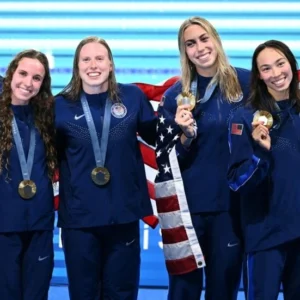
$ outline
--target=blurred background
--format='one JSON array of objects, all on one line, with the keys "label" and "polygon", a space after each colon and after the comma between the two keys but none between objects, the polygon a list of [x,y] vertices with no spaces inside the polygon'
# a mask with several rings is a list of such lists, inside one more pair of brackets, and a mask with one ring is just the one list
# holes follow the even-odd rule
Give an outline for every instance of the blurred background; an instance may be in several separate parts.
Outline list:
[{"label": "blurred background", "polygon": [[[300,0],[278,1],[262,1],[258,0],[246,1],[219,1],[215,0],[205,1],[101,1],[95,0],[81,1],[77,0],[67,1],[54,0],[50,1],[23,1],[19,0],[9,1],[0,1],[0,74],[5,75],[6,68],[15,54],[24,49],[34,48],[47,54],[51,68],[53,94],[57,94],[68,82],[71,78],[73,58],[76,46],[82,38],[92,35],[100,36],[106,40],[111,48],[115,59],[117,81],[125,83],[143,82],[156,84],[176,75],[180,75],[180,69],[177,44],[177,33],[182,21],[191,16],[200,16],[208,19],[216,28],[220,35],[225,49],[232,65],[246,68],[250,68],[253,50],[260,43],[270,39],[281,40],[289,45],[299,61],[300,57],[300,41],[299,37],[300,19]],[[142,267],[140,283],[142,287],[166,287],[168,283],[161,248],[161,239],[159,229],[152,230],[141,222]],[[55,230],[55,267],[52,285],[67,283],[64,261],[59,240],[59,231]]]}]

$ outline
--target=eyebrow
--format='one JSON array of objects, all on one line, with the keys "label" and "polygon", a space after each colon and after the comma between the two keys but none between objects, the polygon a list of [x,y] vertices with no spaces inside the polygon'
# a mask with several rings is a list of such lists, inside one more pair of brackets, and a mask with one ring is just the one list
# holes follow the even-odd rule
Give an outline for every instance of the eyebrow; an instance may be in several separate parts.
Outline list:
[{"label": "eyebrow", "polygon": [[[198,37],[200,39],[209,34],[206,33],[204,33]],[[185,43],[190,41],[194,41],[196,39],[189,39],[185,41]]]},{"label": "eyebrow", "polygon": [[[274,62],[277,63],[281,60],[285,60],[287,58],[282,57],[278,59]],[[265,66],[269,66],[271,64],[264,64],[260,66],[260,68]]]}]

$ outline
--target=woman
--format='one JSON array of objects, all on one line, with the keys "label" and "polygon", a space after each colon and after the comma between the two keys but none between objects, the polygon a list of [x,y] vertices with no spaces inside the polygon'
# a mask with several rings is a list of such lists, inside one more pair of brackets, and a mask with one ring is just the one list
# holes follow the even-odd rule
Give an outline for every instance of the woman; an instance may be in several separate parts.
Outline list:
[{"label": "woman", "polygon": [[0,290],[1,298],[9,300],[35,300],[48,299],[48,291],[53,269],[53,227],[54,221],[53,192],[51,180],[56,164],[55,138],[54,133],[53,100],[50,87],[51,81],[48,62],[46,57],[43,53],[33,50],[27,50],[17,54],[8,67],[3,84],[3,92],[0,97],[0,189],[1,193],[0,210],[0,247],[1,251],[0,260],[1,267],[0,280]]},{"label": "woman", "polygon": [[229,190],[226,179],[226,173],[229,159],[228,138],[228,123],[235,110],[242,106],[248,95],[249,71],[232,67],[229,63],[224,52],[219,35],[211,24],[203,18],[193,17],[184,21],[179,30],[178,39],[182,70],[182,79],[166,92],[158,110],[157,162],[160,170],[156,180],[157,208],[160,215],[166,262],[169,273],[169,299],[199,299],[202,291],[203,272],[201,268],[206,265],[205,271],[206,279],[206,299],[214,299],[231,300],[236,299],[240,281],[242,257],[242,247],[239,234],[239,199]]},{"label": "woman", "polygon": [[228,174],[229,184],[232,189],[240,191],[242,198],[242,217],[248,268],[248,299],[277,299],[281,282],[283,285],[284,299],[300,299],[300,285],[299,281],[300,259],[300,221],[299,217],[300,207],[300,191],[298,177],[300,162],[300,121],[299,117],[300,107],[300,93],[298,88],[297,69],[297,62],[289,47],[280,41],[270,40],[258,46],[254,52],[252,62],[251,95],[249,99],[249,107],[241,111],[234,117],[231,128],[239,128],[238,131],[231,129],[230,142],[232,150]]},{"label": "woman", "polygon": [[74,59],[73,74],[71,81],[56,99],[56,123],[59,147],[60,179],[60,201],[58,226],[62,228],[62,237],[69,283],[70,299],[75,300],[100,299],[136,299],[138,290],[140,261],[140,248],[139,219],[153,213],[148,194],[144,168],[136,136],[137,131],[148,144],[154,144],[155,138],[156,119],[151,105],[139,88],[133,85],[121,84],[116,82],[113,58],[108,44],[102,39],[95,37],[89,37],[82,40],[77,47]]}]

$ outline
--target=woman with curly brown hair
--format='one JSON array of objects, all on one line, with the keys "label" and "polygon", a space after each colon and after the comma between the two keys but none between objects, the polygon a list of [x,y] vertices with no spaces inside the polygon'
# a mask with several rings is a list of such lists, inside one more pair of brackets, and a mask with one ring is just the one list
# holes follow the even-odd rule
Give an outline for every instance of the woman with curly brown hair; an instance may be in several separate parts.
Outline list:
[{"label": "woman with curly brown hair", "polygon": [[2,299],[13,300],[36,300],[47,299],[48,291],[53,268],[53,225],[54,221],[53,192],[51,179],[56,165],[56,153],[54,143],[54,127],[53,98],[50,87],[51,81],[47,57],[43,53],[33,50],[26,50],[18,54],[9,65],[3,83],[3,92],[0,97],[0,189],[1,193],[0,210],[0,263],[1,267],[0,278],[0,293]]}]

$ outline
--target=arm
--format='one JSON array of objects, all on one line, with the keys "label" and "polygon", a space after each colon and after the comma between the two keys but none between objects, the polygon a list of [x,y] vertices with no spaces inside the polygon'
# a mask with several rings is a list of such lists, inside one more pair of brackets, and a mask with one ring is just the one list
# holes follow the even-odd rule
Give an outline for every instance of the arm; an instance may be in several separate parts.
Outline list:
[{"label": "arm", "polygon": [[270,151],[254,140],[251,126],[246,122],[242,116],[234,117],[229,126],[229,137],[230,157],[227,177],[230,188],[235,191],[247,192],[247,190],[253,189],[265,179],[269,170],[271,159]]}]

